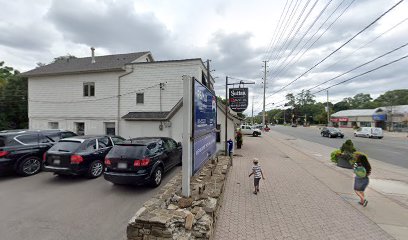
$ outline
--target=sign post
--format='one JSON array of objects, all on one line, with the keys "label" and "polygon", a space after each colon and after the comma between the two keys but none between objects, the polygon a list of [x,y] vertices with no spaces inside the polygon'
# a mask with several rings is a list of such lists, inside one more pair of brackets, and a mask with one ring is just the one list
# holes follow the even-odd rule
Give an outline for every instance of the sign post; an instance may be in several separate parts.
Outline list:
[{"label": "sign post", "polygon": [[246,110],[248,106],[248,88],[230,88],[229,91],[229,104],[231,109],[236,112],[242,112]]},{"label": "sign post", "polygon": [[183,132],[182,139],[183,137],[182,154],[182,194],[186,197],[190,197],[191,193],[190,186],[190,179],[192,175],[192,135],[193,103],[193,79],[188,76],[182,76],[183,82]]}]

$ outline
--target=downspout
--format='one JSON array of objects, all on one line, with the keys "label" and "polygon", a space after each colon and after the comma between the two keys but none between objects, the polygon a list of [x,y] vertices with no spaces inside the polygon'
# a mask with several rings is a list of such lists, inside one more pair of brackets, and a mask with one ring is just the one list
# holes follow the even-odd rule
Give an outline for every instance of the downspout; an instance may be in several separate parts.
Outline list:
[{"label": "downspout", "polygon": [[134,72],[134,67],[135,66],[131,65],[131,71],[129,72],[127,72],[121,75],[119,75],[118,80],[117,97],[117,135],[120,135],[120,99],[121,95],[120,93],[121,81],[120,81],[122,77],[126,76]]}]

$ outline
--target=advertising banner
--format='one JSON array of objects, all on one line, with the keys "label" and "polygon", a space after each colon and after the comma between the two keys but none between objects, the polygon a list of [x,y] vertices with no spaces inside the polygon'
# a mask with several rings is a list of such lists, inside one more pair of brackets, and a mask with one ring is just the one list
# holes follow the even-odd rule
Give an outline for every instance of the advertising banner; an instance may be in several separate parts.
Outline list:
[{"label": "advertising banner", "polygon": [[195,79],[194,88],[194,138],[210,132],[216,130],[216,118],[217,102],[216,97],[211,91]]},{"label": "advertising banner", "polygon": [[194,145],[193,148],[194,150],[193,155],[194,159],[193,166],[193,174],[195,174],[206,162],[209,158],[215,155],[216,151],[216,133],[212,132],[201,137],[194,141]]},{"label": "advertising banner", "polygon": [[216,96],[206,87],[196,80],[194,80],[194,104],[193,111],[194,115],[193,120],[193,135],[194,139],[193,146],[193,174],[195,174],[211,157],[215,155],[216,151],[216,143],[217,107],[217,103]]},{"label": "advertising banner", "polygon": [[387,119],[387,115],[383,114],[379,114],[377,115],[373,115],[373,120],[376,121],[386,121]]},{"label": "advertising banner", "polygon": [[230,88],[229,91],[229,103],[231,110],[232,110],[236,112],[242,112],[246,110],[248,106],[248,88]]}]

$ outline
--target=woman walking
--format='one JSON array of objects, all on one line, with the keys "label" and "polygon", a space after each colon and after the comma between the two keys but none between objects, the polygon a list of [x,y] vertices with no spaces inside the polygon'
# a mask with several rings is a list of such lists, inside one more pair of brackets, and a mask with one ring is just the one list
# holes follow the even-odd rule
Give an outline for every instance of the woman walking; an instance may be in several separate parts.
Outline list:
[{"label": "woman walking", "polygon": [[369,183],[369,179],[368,176],[370,175],[371,171],[371,167],[366,156],[364,155],[359,155],[355,164],[354,165],[355,180],[354,183],[354,189],[357,195],[359,196],[360,200],[359,204],[365,207],[368,203],[368,202],[365,198],[364,192]]}]

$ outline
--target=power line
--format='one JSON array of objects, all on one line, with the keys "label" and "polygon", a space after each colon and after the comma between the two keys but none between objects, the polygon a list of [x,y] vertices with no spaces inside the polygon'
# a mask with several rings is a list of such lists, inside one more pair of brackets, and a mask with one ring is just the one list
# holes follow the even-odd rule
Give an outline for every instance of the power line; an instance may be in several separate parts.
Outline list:
[{"label": "power line", "polygon": [[103,100],[120,97],[123,96],[147,90],[155,87],[160,86],[160,83],[144,88],[143,88],[129,92],[123,94],[106,97],[102,98],[91,99],[72,101],[59,101],[61,102],[55,101],[50,101],[36,100],[28,99],[29,102],[46,103],[54,103],[58,104],[63,103],[61,104],[73,103],[90,102]]},{"label": "power line", "polygon": [[372,22],[361,30],[356,34],[332,52],[327,56],[321,60],[313,66],[303,73],[298,77],[287,84],[277,91],[274,92],[270,95],[273,95],[281,91],[298,80],[299,79],[308,73],[319,65],[342,48],[349,43],[359,35],[365,31],[373,25],[397,6],[405,0],[400,0],[399,2],[392,6],[392,7],[382,14]]},{"label": "power line", "polygon": [[[351,53],[346,56],[340,60],[331,65],[324,69],[325,70],[326,70],[330,67],[334,66],[335,65],[342,60],[353,54],[363,48],[380,38],[382,36],[388,33],[393,30],[397,27],[401,25],[403,23],[408,20],[408,18],[406,18],[404,19],[393,26],[385,31],[381,33],[374,38],[367,42],[362,44],[361,46]],[[282,101],[278,101],[277,103],[285,102],[287,100],[280,100]],[[313,87],[309,89],[307,90],[311,90],[315,88]],[[270,105],[273,103],[269,103],[265,105]],[[298,93],[298,94],[294,96],[299,96],[300,93]],[[320,86],[320,83],[319,85],[316,86]],[[327,80],[326,82],[328,82]]]},{"label": "power line", "polygon": [[297,57],[297,60],[292,64],[296,64],[314,45],[337,21],[349,8],[354,2],[356,0],[352,0],[347,7],[343,9],[343,10],[337,17],[315,40],[298,58],[299,53],[304,49],[304,48],[315,36],[323,27],[327,22],[329,20],[345,1],[346,0],[343,0],[334,10],[319,27],[315,32],[305,43],[301,48],[283,67],[276,73],[274,77],[276,78],[281,72],[285,73],[288,68],[289,64],[291,64],[293,60]]},{"label": "power line", "polygon": [[406,55],[402,57],[387,63],[375,68],[365,72],[357,75],[348,79],[342,81],[338,83],[332,85],[326,88],[320,90],[313,93],[312,94],[320,93],[321,92],[329,89],[335,86],[337,86],[344,83],[348,82],[354,79],[362,76],[372,72],[377,71],[377,70],[395,63],[400,61],[406,58],[408,58],[408,55]]}]

